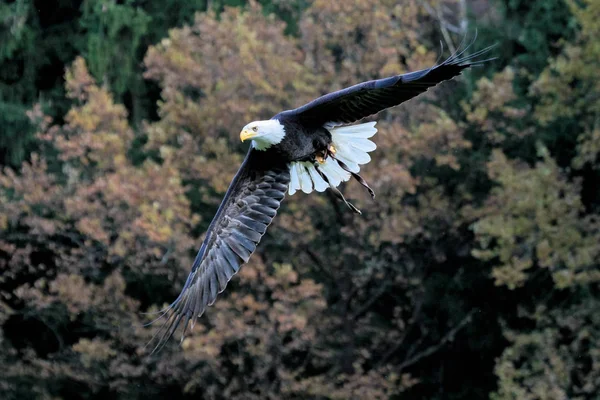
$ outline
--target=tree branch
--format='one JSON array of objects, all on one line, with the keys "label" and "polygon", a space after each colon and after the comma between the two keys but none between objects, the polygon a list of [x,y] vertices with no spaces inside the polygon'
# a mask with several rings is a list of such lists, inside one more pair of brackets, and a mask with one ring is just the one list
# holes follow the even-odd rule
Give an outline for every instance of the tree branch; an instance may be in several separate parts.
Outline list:
[{"label": "tree branch", "polygon": [[385,364],[392,355],[400,349],[409,333],[412,331],[421,313],[423,302],[424,304],[424,298],[422,295],[420,299],[414,308],[413,314],[411,320],[410,325],[405,329],[400,338],[383,356],[379,361],[379,365]]},{"label": "tree branch", "polygon": [[313,262],[317,269],[326,277],[333,282],[335,286],[339,288],[338,282],[335,278],[323,265],[323,263],[317,254],[311,249],[307,246],[304,249],[305,252]]},{"label": "tree branch", "polygon": [[379,286],[379,290],[357,311],[353,315],[352,313],[351,319],[355,320],[361,316],[372,307],[375,302],[386,292],[389,286],[388,281],[386,276],[383,283]]},{"label": "tree branch", "polygon": [[437,344],[433,345],[413,356],[404,361],[400,364],[399,369],[401,370],[420,361],[420,360],[433,354],[440,350],[445,344],[453,340],[455,335],[459,331],[470,322],[471,322],[472,316],[475,310],[471,310],[461,321],[461,322],[443,336],[441,340]]}]

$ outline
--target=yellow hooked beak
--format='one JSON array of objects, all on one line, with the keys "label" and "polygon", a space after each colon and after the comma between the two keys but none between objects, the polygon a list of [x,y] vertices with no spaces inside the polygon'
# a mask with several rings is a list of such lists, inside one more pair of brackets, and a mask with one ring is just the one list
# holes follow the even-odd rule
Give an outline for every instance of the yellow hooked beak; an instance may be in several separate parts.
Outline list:
[{"label": "yellow hooked beak", "polygon": [[248,139],[251,139],[257,136],[259,134],[249,129],[243,129],[240,134],[240,138],[242,142],[243,142]]}]

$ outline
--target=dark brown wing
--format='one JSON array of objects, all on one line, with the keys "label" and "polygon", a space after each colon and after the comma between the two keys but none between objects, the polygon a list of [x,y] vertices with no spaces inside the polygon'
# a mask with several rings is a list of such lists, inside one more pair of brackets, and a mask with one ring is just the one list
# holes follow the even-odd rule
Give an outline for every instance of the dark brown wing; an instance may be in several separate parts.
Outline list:
[{"label": "dark brown wing", "polygon": [[461,57],[467,49],[452,56],[442,63],[431,68],[381,79],[364,82],[320,97],[296,109],[282,112],[273,118],[282,120],[287,119],[296,119],[307,126],[322,126],[328,124],[348,124],[377,113],[387,108],[398,105],[424,92],[429,88],[458,75],[465,69],[490,60],[475,60],[491,50],[492,46],[465,57]]},{"label": "dark brown wing", "polygon": [[275,216],[289,184],[289,170],[286,165],[276,166],[265,165],[266,156],[251,148],[230,186],[207,232],[206,237],[193,264],[192,270],[179,296],[168,308],[161,317],[166,317],[166,320],[154,337],[159,339],[153,352],[160,348],[173,334],[183,320],[184,332],[191,320],[194,325],[196,319],[202,315],[206,308],[214,303],[218,293],[222,292],[233,275],[239,270],[240,266],[248,261],[272,220]]}]

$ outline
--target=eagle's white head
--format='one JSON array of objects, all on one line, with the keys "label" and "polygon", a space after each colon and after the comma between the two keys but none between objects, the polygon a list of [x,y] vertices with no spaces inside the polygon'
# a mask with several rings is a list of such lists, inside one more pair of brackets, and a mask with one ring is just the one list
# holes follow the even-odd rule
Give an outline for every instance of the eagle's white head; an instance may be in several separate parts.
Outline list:
[{"label": "eagle's white head", "polygon": [[242,142],[248,139],[252,139],[252,146],[258,150],[265,150],[272,146],[281,142],[285,136],[285,130],[283,125],[276,119],[270,119],[272,120],[255,121],[248,124],[243,128],[240,134],[240,138]]}]

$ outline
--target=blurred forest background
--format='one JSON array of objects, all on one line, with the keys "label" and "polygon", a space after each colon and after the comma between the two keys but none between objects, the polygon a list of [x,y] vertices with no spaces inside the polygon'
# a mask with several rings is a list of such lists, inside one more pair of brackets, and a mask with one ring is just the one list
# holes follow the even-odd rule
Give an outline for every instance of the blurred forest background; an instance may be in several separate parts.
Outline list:
[{"label": "blurred forest background", "polygon": [[[598,399],[600,391],[600,73],[600,0],[357,0],[337,2],[326,0],[163,0],[1,0],[0,17],[0,399],[388,399]],[[325,93],[366,80],[428,67],[437,61],[442,40],[448,53],[477,28],[479,35],[472,51],[497,42],[496,60],[378,117],[377,150],[363,174],[379,196],[372,202],[362,187],[350,182],[342,190],[364,213],[357,217],[328,193],[288,197],[256,253],[181,345],[173,339],[160,354],[149,357],[144,347],[158,326],[143,327],[152,317],[141,313],[159,310],[177,297],[207,227],[248,146],[237,138],[241,127],[251,120],[264,119]]]}]

